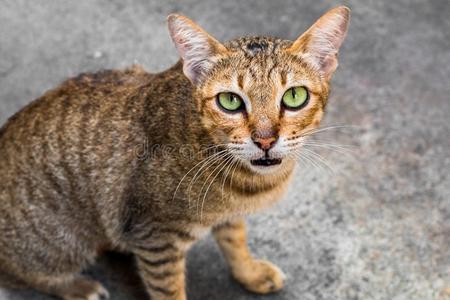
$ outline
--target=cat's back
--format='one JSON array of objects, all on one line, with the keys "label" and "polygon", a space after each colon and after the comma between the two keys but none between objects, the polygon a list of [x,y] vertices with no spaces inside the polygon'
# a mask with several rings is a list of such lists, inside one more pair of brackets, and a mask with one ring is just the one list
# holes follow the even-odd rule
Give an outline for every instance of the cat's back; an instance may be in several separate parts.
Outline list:
[{"label": "cat's back", "polygon": [[32,199],[37,202],[43,199],[63,199],[67,201],[77,199],[87,199],[103,192],[100,187],[106,182],[118,181],[128,168],[122,167],[131,163],[133,147],[139,140],[141,130],[136,120],[142,113],[144,99],[140,94],[141,87],[149,84],[154,76],[136,66],[122,71],[114,70],[80,75],[66,81],[55,89],[49,91],[14,115],[9,120],[0,130],[0,197],[3,205],[16,205],[23,199]]},{"label": "cat's back", "polygon": [[117,109],[126,104],[127,97],[131,96],[139,87],[151,81],[153,75],[146,72],[138,65],[125,70],[106,70],[94,73],[83,73],[62,83],[56,88],[49,91],[23,108],[12,116],[0,130],[0,147],[6,147],[11,138],[17,143],[23,138],[35,137],[39,139],[44,139],[46,134],[73,133],[74,127],[89,127],[95,119],[109,113],[110,117],[125,117],[126,108],[124,108],[124,115],[120,116]]}]

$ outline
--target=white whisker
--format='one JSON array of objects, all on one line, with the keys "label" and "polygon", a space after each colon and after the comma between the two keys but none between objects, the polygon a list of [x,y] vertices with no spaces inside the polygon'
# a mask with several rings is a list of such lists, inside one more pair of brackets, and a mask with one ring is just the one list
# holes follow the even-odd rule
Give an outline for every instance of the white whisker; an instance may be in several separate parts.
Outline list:
[{"label": "white whisker", "polygon": [[321,170],[319,169],[323,169],[324,168],[320,165],[306,153],[301,153],[297,152],[293,154],[295,155],[299,158],[302,158],[312,166],[312,167]]},{"label": "white whisker", "polygon": [[334,169],[330,166],[322,156],[315,152],[309,149],[305,148],[303,148],[303,151],[305,151],[311,156],[316,158],[318,162],[322,164],[324,166],[330,171],[331,171],[331,174],[335,174],[335,173]]},{"label": "white whisker", "polygon": [[[199,178],[209,170],[209,168],[213,166],[218,162],[220,162],[218,164],[213,170],[207,177],[205,180],[205,181],[201,187],[200,191],[198,193],[196,204],[197,209],[196,209],[198,214],[198,207],[201,195],[205,185],[206,185],[209,179],[214,173],[223,163],[224,162],[223,160],[228,154],[229,156],[229,152],[228,151],[219,156],[209,164],[207,168],[206,168],[201,172],[197,178],[198,179]],[[195,179],[193,183],[195,183],[196,180]]]},{"label": "white whisker", "polygon": [[[187,190],[189,207],[190,207],[190,199],[192,188],[193,185],[198,178],[200,176],[212,165],[217,161],[228,154],[227,152],[228,150],[226,149],[221,151],[220,151],[211,156],[208,160],[203,163],[203,164],[195,174],[193,178],[191,180],[188,186]],[[203,170],[202,174],[200,172]]]},{"label": "white whisker", "polygon": [[175,190],[172,200],[174,200],[175,197],[178,190],[181,185],[181,184],[188,174],[196,168],[196,167],[210,159],[216,155],[220,153],[220,152],[217,153],[211,156],[207,157],[199,162],[190,169],[182,178],[178,184]]},{"label": "white whisker", "polygon": [[350,149],[336,145],[318,144],[308,143],[304,143],[303,146],[308,147],[314,147],[321,148],[336,152],[344,155],[348,155],[352,157],[351,154],[354,154],[356,150]]},{"label": "white whisker", "polygon": [[300,135],[303,136],[308,136],[322,132],[334,129],[354,128],[358,128],[358,126],[350,125],[334,125],[336,126],[331,126],[314,129],[312,129]]},{"label": "white whisker", "polygon": [[197,152],[197,154],[202,153],[209,150],[215,149],[217,148],[226,146],[228,144],[216,144],[218,145],[213,145],[203,149]]},{"label": "white whisker", "polygon": [[[212,179],[207,188],[205,193],[204,194],[202,201],[200,212],[200,221],[202,221],[203,217],[203,211],[205,200],[207,196],[208,192],[218,175],[220,174],[224,167],[226,167],[228,163],[229,162],[233,160],[233,156],[229,156],[231,157],[226,158],[219,166],[223,165]],[[199,194],[200,196],[203,189],[203,186]],[[215,169],[211,174],[210,176],[214,173]],[[205,184],[207,181],[206,179]]]},{"label": "white whisker", "polygon": [[229,186],[231,190],[233,179],[233,177],[237,169],[240,165],[240,161],[241,160],[237,159],[237,162],[232,172],[230,179],[230,184]]},{"label": "white whisker", "polygon": [[234,165],[238,163],[238,159],[237,159],[233,157],[233,159],[231,163],[227,168],[226,173],[223,177],[223,181],[221,191],[222,198],[221,200],[223,204],[224,193],[224,190],[225,184],[230,172],[234,166]]}]

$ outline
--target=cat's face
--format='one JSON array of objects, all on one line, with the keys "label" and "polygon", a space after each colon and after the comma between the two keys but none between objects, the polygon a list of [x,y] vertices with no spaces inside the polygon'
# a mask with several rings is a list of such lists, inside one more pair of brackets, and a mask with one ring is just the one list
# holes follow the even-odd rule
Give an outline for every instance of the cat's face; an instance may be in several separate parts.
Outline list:
[{"label": "cat's face", "polygon": [[319,125],[327,101],[329,80],[337,65],[336,55],[347,30],[349,15],[348,9],[340,7],[328,12],[295,42],[261,37],[238,39],[223,45],[208,35],[190,20],[180,16],[169,16],[169,26],[172,36],[183,59],[184,72],[194,85],[195,95],[203,123],[215,140],[216,145],[220,145],[253,171],[262,174],[271,173],[281,169],[288,161],[296,158],[304,140],[308,133]]},{"label": "cat's face", "polygon": [[258,172],[270,172],[280,167],[287,158],[293,159],[301,146],[302,134],[318,126],[322,117],[328,89],[327,83],[320,79],[308,65],[304,64],[295,56],[286,52],[289,43],[283,41],[263,38],[248,38],[231,42],[227,47],[231,53],[213,68],[213,72],[204,81],[198,90],[199,100],[202,107],[204,125],[213,133],[216,144],[223,144],[252,169]]}]

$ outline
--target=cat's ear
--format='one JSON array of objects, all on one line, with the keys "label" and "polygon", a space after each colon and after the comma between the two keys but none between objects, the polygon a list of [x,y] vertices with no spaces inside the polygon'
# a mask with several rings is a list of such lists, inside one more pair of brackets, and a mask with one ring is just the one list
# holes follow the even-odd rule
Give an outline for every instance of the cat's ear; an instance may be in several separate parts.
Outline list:
[{"label": "cat's ear", "polygon": [[298,56],[312,64],[321,74],[328,81],[338,66],[337,57],[338,51],[346,35],[350,18],[350,9],[344,6],[340,6],[329,11],[325,14],[301,36],[297,39],[287,51]]},{"label": "cat's ear", "polygon": [[204,75],[212,68],[214,63],[219,55],[227,51],[224,46],[191,20],[183,16],[175,14],[168,15],[168,26],[171,37],[183,61],[183,70],[186,76],[195,84],[199,83]]}]

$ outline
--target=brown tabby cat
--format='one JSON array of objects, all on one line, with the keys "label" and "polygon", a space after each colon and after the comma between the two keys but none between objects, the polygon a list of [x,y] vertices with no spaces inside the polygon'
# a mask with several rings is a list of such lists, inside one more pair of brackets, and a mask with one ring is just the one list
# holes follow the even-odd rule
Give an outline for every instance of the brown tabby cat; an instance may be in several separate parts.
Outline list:
[{"label": "brown tabby cat", "polygon": [[138,67],[122,71],[105,71],[93,74],[84,74],[69,80],[32,103],[11,118],[0,132],[0,283],[12,287],[31,287],[67,300],[82,299],[106,299],[108,294],[101,284],[82,277],[79,272],[93,263],[100,252],[110,249],[134,253],[141,278],[154,300],[185,300],[185,257],[187,249],[211,228],[229,264],[233,276],[250,291],[263,294],[279,290],[283,285],[283,273],[269,262],[254,259],[248,251],[243,215],[274,203],[280,197],[288,184],[295,164],[295,158],[306,136],[319,125],[328,97],[330,79],[337,66],[337,52],[346,34],[349,20],[349,8],[339,7],[328,12],[294,42],[266,37],[241,38],[222,45],[185,16],[172,15],[168,18],[170,33],[182,60],[170,69],[158,74],[150,74]]}]

